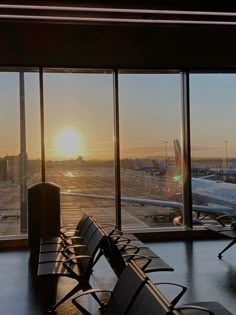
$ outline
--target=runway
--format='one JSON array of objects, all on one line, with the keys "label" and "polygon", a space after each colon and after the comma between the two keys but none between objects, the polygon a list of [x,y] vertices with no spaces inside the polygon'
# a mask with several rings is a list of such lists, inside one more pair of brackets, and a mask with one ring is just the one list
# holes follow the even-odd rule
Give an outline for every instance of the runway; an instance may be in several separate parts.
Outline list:
[{"label": "runway", "polygon": [[[59,185],[61,192],[76,192],[86,194],[92,194],[114,196],[115,194],[114,178],[115,174],[114,167],[110,166],[101,166],[73,168],[59,166],[57,167],[51,167],[46,169],[46,181]],[[145,173],[131,170],[121,170],[121,196],[168,200],[174,197],[177,190],[176,185],[156,176],[151,176]],[[72,223],[77,222],[82,212],[86,211],[92,214],[100,220],[104,222],[115,223],[115,200],[107,200],[84,198],[79,198],[71,196],[61,196],[61,220],[62,224]],[[122,202],[122,224],[125,229],[149,229],[155,227],[171,226],[173,224],[168,221],[169,215],[172,209],[153,206],[142,205]],[[20,187],[19,183],[3,182],[0,185],[0,235],[20,235]],[[29,175],[27,181],[27,188],[40,181],[40,172],[36,172]]]}]

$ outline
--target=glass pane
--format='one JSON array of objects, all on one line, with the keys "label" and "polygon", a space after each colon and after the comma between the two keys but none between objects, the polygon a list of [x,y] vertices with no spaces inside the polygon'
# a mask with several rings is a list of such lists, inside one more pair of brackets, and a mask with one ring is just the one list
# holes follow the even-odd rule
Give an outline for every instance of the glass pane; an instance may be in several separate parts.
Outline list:
[{"label": "glass pane", "polygon": [[39,105],[38,73],[24,73],[10,72],[0,72],[0,102],[1,106],[0,127],[1,140],[0,141],[0,230],[0,236],[6,236],[19,235],[27,232],[27,187],[32,184],[39,181],[40,165],[40,144]]},{"label": "glass pane", "polygon": [[[46,181],[58,184],[62,192],[78,194],[76,195],[61,195],[61,202],[62,224],[73,223],[77,222],[80,216],[83,211],[89,212],[99,218],[101,222],[105,221],[114,222],[115,215],[114,206],[114,179],[113,136],[113,92],[112,85],[113,83],[111,74],[73,73],[44,73],[44,80],[45,104],[45,136],[46,158]],[[104,199],[98,198],[102,195],[113,197],[113,199]]]},{"label": "glass pane", "polygon": [[[120,123],[121,145],[121,180],[122,198],[130,197],[130,202],[125,203],[123,198],[122,214],[123,224],[124,228],[138,228],[140,229],[173,226],[173,218],[180,216],[180,211],[173,209],[172,204],[168,206],[167,201],[178,201],[183,199],[177,195],[179,189],[175,177],[180,173],[177,168],[174,147],[174,140],[180,138],[180,106],[181,102],[180,93],[180,78],[179,74],[122,74],[120,77]],[[138,197],[145,200],[137,200]],[[163,204],[159,201],[165,201]]]},{"label": "glass pane", "polygon": [[[236,94],[235,90],[236,84],[236,74],[192,74],[190,78],[191,96],[191,134],[192,156],[192,181],[193,203],[205,206],[205,212],[196,212],[195,217],[200,216],[201,224],[207,223],[214,218],[222,213],[234,214],[235,210],[236,176],[236,165],[235,161],[236,145],[234,140],[235,130],[235,119],[236,111],[235,102]],[[206,218],[203,214],[209,214]]]}]

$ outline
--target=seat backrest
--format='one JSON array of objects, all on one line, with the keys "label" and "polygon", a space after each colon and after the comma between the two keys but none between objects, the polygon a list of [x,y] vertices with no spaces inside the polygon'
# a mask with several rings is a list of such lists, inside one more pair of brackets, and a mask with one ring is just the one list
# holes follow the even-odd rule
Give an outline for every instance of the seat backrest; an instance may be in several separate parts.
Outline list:
[{"label": "seat backrest", "polygon": [[[149,279],[142,288],[138,294],[127,312],[127,315],[141,315],[145,314],[152,315],[164,315],[169,314],[170,310],[169,308],[170,304],[169,303],[161,293]],[[172,313],[175,314],[177,313]]]},{"label": "seat backrest", "polygon": [[85,217],[84,214],[81,219],[82,219],[81,225],[80,222],[78,224],[74,235],[77,236],[83,237],[86,232],[90,226],[93,222],[93,221],[92,217],[86,214],[85,213]]},{"label": "seat backrest", "polygon": [[92,220],[92,224],[90,224],[88,228],[85,233],[84,233],[82,237],[84,238],[81,240],[81,244],[83,244],[87,246],[88,246],[88,245],[92,238],[94,234],[97,230],[98,228],[97,224],[93,221]]},{"label": "seat backrest", "polygon": [[103,230],[98,227],[94,222],[91,228],[91,236],[87,243],[85,248],[82,248],[78,250],[79,255],[89,255],[88,259],[84,259],[80,260],[80,267],[83,272],[83,274],[88,276],[89,277],[94,264],[93,264],[95,257],[98,252],[103,246],[103,245],[106,235]]},{"label": "seat backrest", "polygon": [[87,213],[83,213],[83,214],[78,223],[76,227],[75,235],[82,229],[84,224],[85,224],[89,217],[89,214]]},{"label": "seat backrest", "polygon": [[108,235],[104,243],[104,254],[106,258],[112,269],[118,278],[119,278],[121,274],[125,268],[126,267],[126,263],[119,248],[117,246],[116,242]]},{"label": "seat backrest", "polygon": [[112,294],[108,302],[107,307],[105,314],[108,315],[121,315],[126,314],[128,309],[135,299],[137,294],[141,289],[145,283],[146,277],[139,268],[137,268],[135,264],[131,261],[125,268],[121,274],[112,292]]},{"label": "seat backrest", "polygon": [[88,215],[87,214],[86,218],[83,218],[84,221],[80,229],[75,232],[74,236],[79,237],[79,239],[75,238],[73,239],[72,237],[72,242],[74,246],[74,254],[76,255],[80,255],[87,254],[88,252],[88,244],[90,240],[95,232],[97,228],[97,225],[95,224],[93,219],[92,216]]}]

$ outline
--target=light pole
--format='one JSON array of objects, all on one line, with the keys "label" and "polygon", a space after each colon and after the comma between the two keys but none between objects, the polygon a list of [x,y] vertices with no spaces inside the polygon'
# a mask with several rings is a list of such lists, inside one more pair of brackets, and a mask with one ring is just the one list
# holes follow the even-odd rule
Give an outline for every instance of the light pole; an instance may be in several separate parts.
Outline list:
[{"label": "light pole", "polygon": [[167,151],[167,145],[168,141],[163,142],[165,143],[165,153],[166,165],[166,169],[167,167],[167,158],[168,160]]},{"label": "light pole", "polygon": [[228,141],[224,141],[225,143],[225,168],[227,171],[228,162],[227,159],[228,161],[227,152],[228,154],[227,149]]}]

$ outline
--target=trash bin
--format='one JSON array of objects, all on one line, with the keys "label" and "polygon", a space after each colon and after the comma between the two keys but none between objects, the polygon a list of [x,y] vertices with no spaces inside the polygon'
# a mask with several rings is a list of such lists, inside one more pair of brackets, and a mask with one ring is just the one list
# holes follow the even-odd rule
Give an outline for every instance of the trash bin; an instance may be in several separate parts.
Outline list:
[{"label": "trash bin", "polygon": [[38,257],[40,242],[40,238],[43,237],[58,236],[60,229],[60,187],[53,183],[42,182],[34,184],[28,188],[28,238],[31,257],[38,259]]}]

